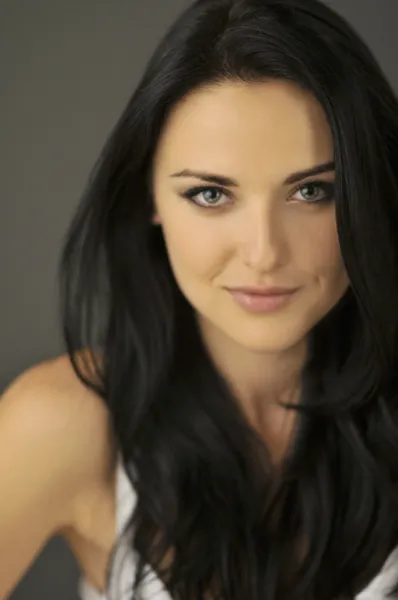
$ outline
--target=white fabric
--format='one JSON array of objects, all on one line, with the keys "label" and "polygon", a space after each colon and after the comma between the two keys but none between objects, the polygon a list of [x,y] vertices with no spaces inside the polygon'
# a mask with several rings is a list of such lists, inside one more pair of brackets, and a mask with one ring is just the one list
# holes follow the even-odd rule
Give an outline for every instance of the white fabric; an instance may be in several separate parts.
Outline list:
[{"label": "white fabric", "polygon": [[[111,576],[109,595],[102,594],[89,583],[85,577],[81,577],[78,584],[78,592],[81,600],[131,600],[131,592],[134,579],[136,562],[131,547],[131,543],[126,536],[120,538],[113,564],[113,569]],[[136,500],[136,496],[120,459],[117,467],[116,480],[116,519],[117,535],[122,536],[123,529],[132,513]],[[152,571],[151,578],[146,579],[145,591],[143,595],[144,600],[172,600],[160,581]]]},{"label": "white fabric", "polygon": [[[125,537],[119,543],[113,566],[114,566],[111,578],[109,595],[100,594],[83,576],[79,582],[79,597],[83,600],[131,600],[131,593],[136,564],[130,543]],[[360,594],[356,596],[356,600],[387,600],[387,593],[398,579],[398,547],[389,557],[379,575]],[[116,517],[118,535],[122,534],[123,529],[132,512],[136,500],[136,496],[120,459],[117,470],[116,487],[117,510]],[[148,580],[142,593],[144,600],[172,600],[171,596],[164,588],[158,577],[152,572],[152,577]]]}]

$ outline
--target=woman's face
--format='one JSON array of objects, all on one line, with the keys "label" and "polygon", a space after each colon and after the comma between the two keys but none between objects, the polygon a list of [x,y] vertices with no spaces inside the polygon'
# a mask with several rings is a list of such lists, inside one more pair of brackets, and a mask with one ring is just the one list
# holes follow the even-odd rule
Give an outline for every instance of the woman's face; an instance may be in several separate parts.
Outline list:
[{"label": "woman's face", "polygon": [[[342,298],[349,284],[340,251],[336,227],[333,184],[335,176],[333,165],[318,175],[298,176],[294,174],[333,162],[333,141],[323,109],[310,95],[288,82],[271,81],[263,83],[227,82],[194,91],[175,107],[165,126],[155,154],[153,177],[155,209],[154,219],[163,229],[170,262],[179,287],[196,312],[202,326],[227,336],[248,349],[265,352],[286,350],[303,341],[311,329]],[[248,295],[231,289],[240,287],[269,288],[286,288],[295,292],[280,298]]]}]

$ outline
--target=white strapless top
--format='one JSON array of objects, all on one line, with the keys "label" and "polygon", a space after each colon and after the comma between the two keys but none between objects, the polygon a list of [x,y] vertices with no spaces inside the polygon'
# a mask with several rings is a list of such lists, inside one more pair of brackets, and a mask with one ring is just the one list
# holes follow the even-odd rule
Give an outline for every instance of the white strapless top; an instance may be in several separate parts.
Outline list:
[{"label": "white strapless top", "polygon": [[[100,594],[83,576],[79,581],[79,597],[83,600],[131,600],[133,583],[135,575],[136,558],[132,550],[130,542],[125,535],[119,542],[113,564],[113,569],[111,576],[109,595]],[[378,576],[357,596],[355,600],[387,600],[387,595],[390,589],[398,581],[398,548],[392,552]],[[121,461],[119,459],[116,478],[116,512],[117,534],[121,536],[125,525],[132,513],[136,500],[136,495]],[[150,571],[151,577],[147,579],[142,591],[142,600],[172,600],[171,596],[164,588],[161,582],[154,572]]]}]

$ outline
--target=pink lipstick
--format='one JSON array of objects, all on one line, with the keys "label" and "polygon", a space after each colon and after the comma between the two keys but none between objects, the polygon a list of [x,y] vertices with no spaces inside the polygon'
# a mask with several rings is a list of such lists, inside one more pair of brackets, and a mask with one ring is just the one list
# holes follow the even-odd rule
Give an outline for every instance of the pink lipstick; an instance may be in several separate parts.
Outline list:
[{"label": "pink lipstick", "polygon": [[256,313],[268,313],[283,307],[289,303],[297,289],[291,289],[276,287],[271,288],[249,287],[235,287],[233,288],[226,288],[229,292],[234,300],[242,307],[247,310]]}]

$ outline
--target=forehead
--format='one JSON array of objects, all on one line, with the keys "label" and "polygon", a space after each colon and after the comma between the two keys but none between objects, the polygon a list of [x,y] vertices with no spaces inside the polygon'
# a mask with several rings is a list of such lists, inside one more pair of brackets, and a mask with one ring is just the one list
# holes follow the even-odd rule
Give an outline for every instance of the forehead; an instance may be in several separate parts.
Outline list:
[{"label": "forehead", "polygon": [[277,176],[333,159],[333,140],[326,117],[320,104],[307,92],[289,82],[281,81],[268,81],[258,83],[226,82],[194,90],[174,107],[163,129],[155,156],[155,168],[162,170],[188,167],[217,169],[225,174],[236,175],[241,169],[248,175],[250,170],[256,174],[260,171]]}]

